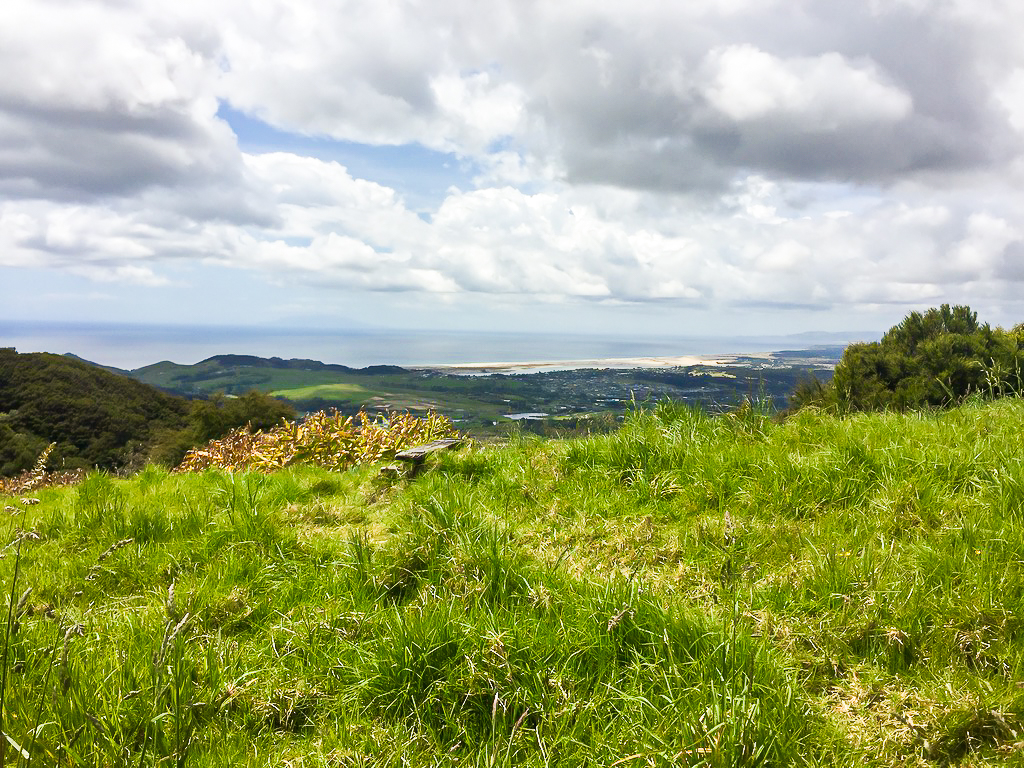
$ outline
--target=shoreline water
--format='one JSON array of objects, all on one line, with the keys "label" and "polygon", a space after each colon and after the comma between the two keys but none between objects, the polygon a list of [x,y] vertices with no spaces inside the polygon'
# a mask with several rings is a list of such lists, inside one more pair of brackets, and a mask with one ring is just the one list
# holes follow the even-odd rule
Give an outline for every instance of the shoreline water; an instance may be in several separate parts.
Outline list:
[{"label": "shoreline water", "polygon": [[641,367],[636,360],[653,367],[690,364],[685,362],[666,362],[692,359],[706,365],[732,357],[753,357],[785,349],[806,349],[814,345],[843,343],[863,338],[863,334],[806,334],[744,337],[591,335],[454,331],[334,330],[247,327],[145,326],[106,324],[31,323],[0,320],[0,346],[17,348],[19,352],[71,353],[97,364],[132,370],[167,360],[189,365],[219,354],[255,355],[260,357],[301,358],[356,367],[391,364],[411,369],[444,369],[462,373],[546,371],[585,368]]}]

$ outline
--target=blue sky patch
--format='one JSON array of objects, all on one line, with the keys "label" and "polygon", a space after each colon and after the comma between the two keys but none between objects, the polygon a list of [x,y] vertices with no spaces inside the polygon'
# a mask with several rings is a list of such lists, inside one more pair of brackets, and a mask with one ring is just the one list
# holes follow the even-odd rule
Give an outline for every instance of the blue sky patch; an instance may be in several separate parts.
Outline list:
[{"label": "blue sky patch", "polygon": [[248,153],[289,152],[326,161],[334,161],[346,167],[353,177],[372,181],[394,189],[402,196],[410,209],[419,212],[436,210],[452,186],[465,190],[475,187],[472,180],[478,170],[473,163],[454,154],[435,151],[418,144],[390,145],[372,145],[281,131],[268,123],[239,111],[222,101],[216,115],[229,125],[236,136],[241,150]]}]

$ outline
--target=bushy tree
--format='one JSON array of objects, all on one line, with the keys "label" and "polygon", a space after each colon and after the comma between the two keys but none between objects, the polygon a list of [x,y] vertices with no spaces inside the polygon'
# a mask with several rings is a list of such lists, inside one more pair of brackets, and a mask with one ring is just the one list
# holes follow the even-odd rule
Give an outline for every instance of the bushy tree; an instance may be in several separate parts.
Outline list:
[{"label": "bushy tree", "polygon": [[32,467],[36,459],[46,447],[47,443],[43,438],[30,434],[16,432],[7,424],[0,421],[0,477],[12,476]]},{"label": "bushy tree", "polygon": [[922,312],[913,312],[886,333],[880,342],[851,344],[845,351],[830,386],[804,385],[794,395],[794,405],[816,404],[836,407],[841,410],[903,409],[954,404],[975,393],[991,397],[1020,393],[1022,389],[1021,369],[1024,365],[1024,324],[1007,331],[978,321],[977,314],[968,307],[944,305]]}]

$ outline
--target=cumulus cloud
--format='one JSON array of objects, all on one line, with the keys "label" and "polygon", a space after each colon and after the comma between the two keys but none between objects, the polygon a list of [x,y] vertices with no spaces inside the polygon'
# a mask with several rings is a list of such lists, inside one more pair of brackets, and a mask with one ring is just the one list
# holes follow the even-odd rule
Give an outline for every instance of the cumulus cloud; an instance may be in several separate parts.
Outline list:
[{"label": "cumulus cloud", "polygon": [[[647,0],[613,3],[501,0],[416,3],[199,1],[6,0],[0,14],[0,161],[0,267],[65,270],[95,280],[168,287],[168,263],[223,264],[305,284],[365,291],[495,296],[614,305],[630,302],[710,308],[757,306],[827,308],[928,302],[965,295],[1010,302],[1023,276],[1021,243],[1024,58],[1017,39],[1024,12],[997,0],[827,4],[749,0],[692,4]],[[287,133],[357,145],[417,145],[453,155],[471,169],[472,185],[449,189],[426,213],[407,206],[400,183],[360,177],[343,164],[290,149],[245,151],[222,114],[222,104]]]},{"label": "cumulus cloud", "polygon": [[7,75],[0,83],[0,197],[57,200],[77,203],[141,197],[172,189],[160,202],[167,207],[193,211],[200,200],[207,216],[243,223],[265,218],[269,212],[245,192],[244,169],[233,132],[216,116],[218,71],[212,33],[195,24],[147,13],[146,3],[137,7],[80,0],[9,0],[0,11],[0,66]]},{"label": "cumulus cloud", "polygon": [[496,142],[511,142],[522,154],[554,160],[568,179],[655,189],[685,190],[725,184],[740,170],[781,171],[804,178],[884,179],[919,169],[956,169],[1003,161],[1010,150],[1005,109],[991,100],[992,77],[1004,76],[1018,54],[992,42],[1007,37],[995,5],[956,12],[947,4],[841,7],[767,2],[711,3],[690,7],[647,0],[628,4],[491,2],[416,6],[341,4],[327,8],[267,3],[251,12],[232,14],[223,25],[224,95],[232,104],[286,129],[374,143],[417,143],[470,156],[484,156]]},{"label": "cumulus cloud", "polygon": [[791,130],[806,132],[837,131],[841,126],[896,122],[908,117],[912,109],[912,101],[908,94],[881,79],[876,65],[869,61],[856,65],[836,53],[827,53],[817,57],[801,57],[785,60],[745,44],[713,49],[706,57],[707,81],[702,90],[709,103],[724,116],[737,123],[758,122],[780,123]]},{"label": "cumulus cloud", "polygon": [[1021,280],[1013,260],[1023,236],[1007,219],[938,205],[884,201],[857,215],[836,209],[794,209],[787,200],[787,187],[753,176],[734,185],[727,209],[689,208],[685,197],[565,186],[531,194],[509,187],[451,192],[429,222],[409,212],[392,189],[352,177],[336,163],[281,153],[246,158],[255,178],[274,194],[275,224],[242,230],[220,222],[194,222],[154,212],[126,214],[94,207],[71,208],[56,203],[9,203],[0,208],[0,249],[5,266],[41,264],[106,281],[121,280],[150,286],[161,283],[160,264],[191,256],[270,274],[295,283],[383,292],[410,291],[447,295],[482,294],[600,302],[663,302],[700,307],[784,306],[825,309],[846,305],[913,302],[955,294],[965,282]]}]

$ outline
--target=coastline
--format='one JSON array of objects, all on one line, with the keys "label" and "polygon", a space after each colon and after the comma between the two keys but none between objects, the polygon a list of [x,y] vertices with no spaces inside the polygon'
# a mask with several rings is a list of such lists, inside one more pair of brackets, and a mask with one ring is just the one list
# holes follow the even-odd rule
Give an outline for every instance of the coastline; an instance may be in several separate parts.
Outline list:
[{"label": "coastline", "polygon": [[426,370],[450,374],[476,376],[495,374],[521,374],[588,369],[643,369],[706,366],[717,367],[735,365],[739,359],[761,358],[770,359],[770,353],[745,354],[622,357],[548,361],[508,361],[418,365],[406,366],[412,370]]}]

